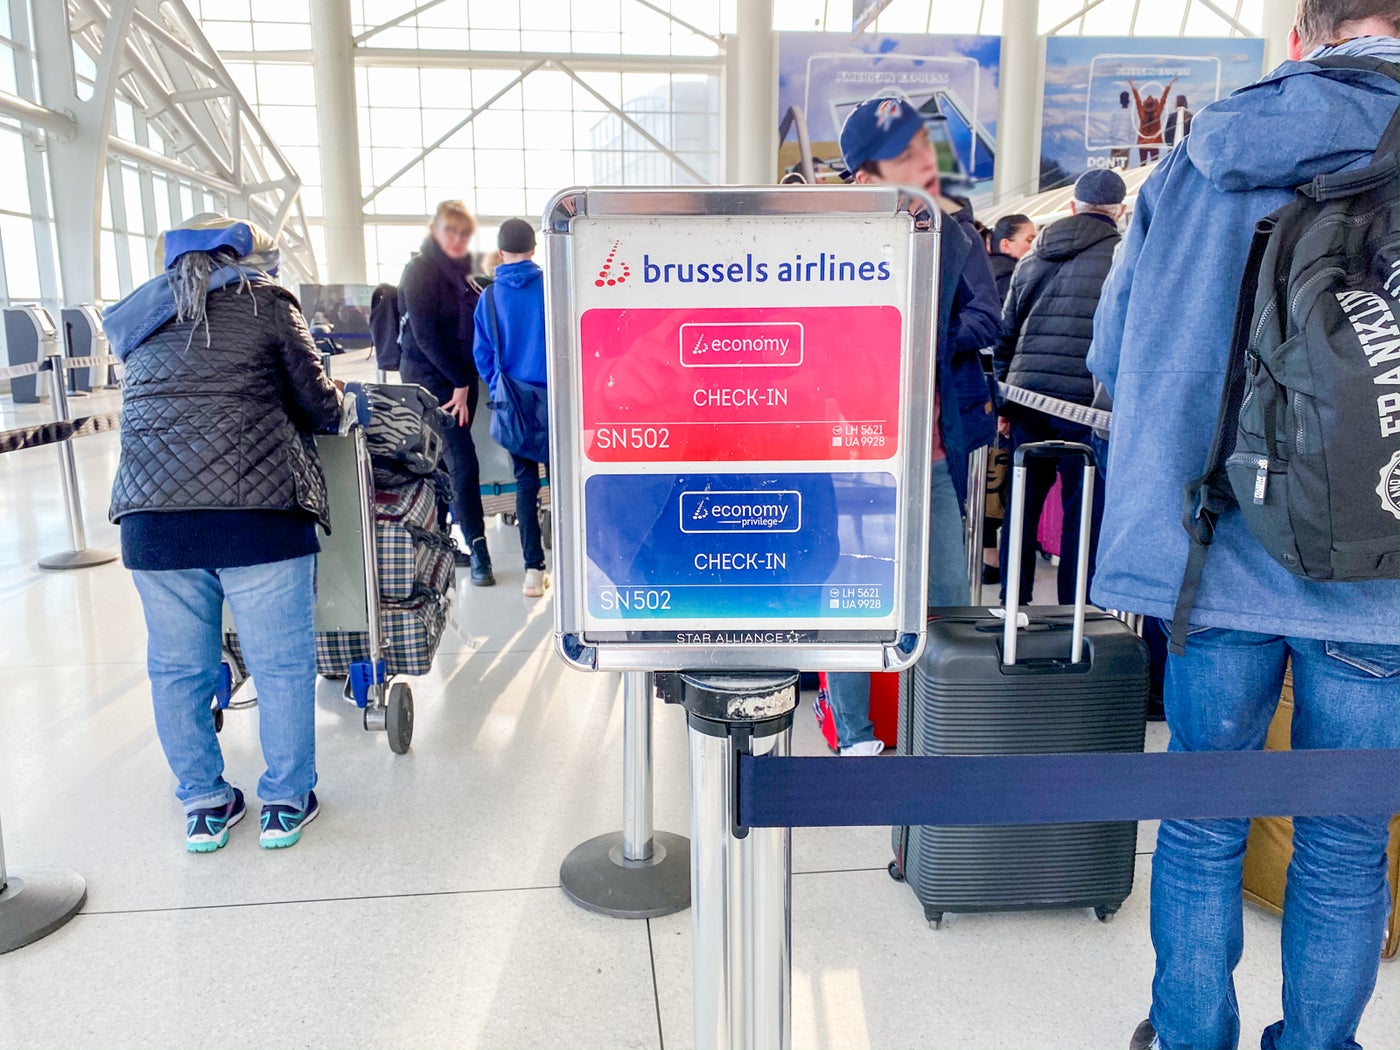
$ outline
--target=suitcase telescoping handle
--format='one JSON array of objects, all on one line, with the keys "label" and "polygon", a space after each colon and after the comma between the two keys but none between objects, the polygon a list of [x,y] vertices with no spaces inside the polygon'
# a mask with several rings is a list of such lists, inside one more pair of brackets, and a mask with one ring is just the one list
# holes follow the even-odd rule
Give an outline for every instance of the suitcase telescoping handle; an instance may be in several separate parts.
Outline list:
[{"label": "suitcase telescoping handle", "polygon": [[1058,440],[1021,444],[1016,448],[1013,461],[1011,514],[1006,585],[1006,601],[1003,643],[1003,662],[1008,666],[1016,664],[1017,628],[1024,525],[1027,460],[1033,458],[1082,458],[1084,465],[1081,500],[1071,655],[1071,663],[1082,662],[1085,618],[1086,614],[1089,549],[1096,472],[1094,451],[1085,444]]}]

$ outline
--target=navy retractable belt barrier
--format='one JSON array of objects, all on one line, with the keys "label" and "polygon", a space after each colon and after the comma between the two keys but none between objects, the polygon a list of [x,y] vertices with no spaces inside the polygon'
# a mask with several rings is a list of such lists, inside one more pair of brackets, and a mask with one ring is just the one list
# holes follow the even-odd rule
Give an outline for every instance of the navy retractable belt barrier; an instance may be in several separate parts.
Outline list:
[{"label": "navy retractable belt barrier", "polygon": [[1160,819],[1201,819],[1262,816],[1387,816],[1400,810],[1400,749],[1079,754],[843,758],[740,756],[738,770],[738,823],[745,827],[795,827],[911,825],[1024,825]]}]

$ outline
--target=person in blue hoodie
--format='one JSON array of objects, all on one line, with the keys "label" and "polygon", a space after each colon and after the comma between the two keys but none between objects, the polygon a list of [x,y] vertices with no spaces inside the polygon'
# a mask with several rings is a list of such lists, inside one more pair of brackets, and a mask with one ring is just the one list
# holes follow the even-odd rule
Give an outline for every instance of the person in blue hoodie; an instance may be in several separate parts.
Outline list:
[{"label": "person in blue hoodie", "polygon": [[[981,361],[981,349],[995,345],[1000,335],[1001,304],[985,247],[967,202],[944,194],[935,151],[922,116],[905,98],[879,96],[861,103],[848,115],[839,137],[845,165],[854,183],[904,185],[926,190],[942,212],[936,333],[935,388],[929,535],[928,606],[937,607],[965,606],[971,601],[963,527],[970,452],[992,443],[997,428],[993,397]],[[883,750],[869,717],[869,675],[837,672],[826,676],[841,755],[873,755]]]},{"label": "person in blue hoodie", "polygon": [[[1113,398],[1106,503],[1093,595],[1096,605],[1168,619],[1173,615],[1189,547],[1181,515],[1185,485],[1203,470],[1215,428],[1239,288],[1256,221],[1292,200],[1296,188],[1318,175],[1367,165],[1400,98],[1400,85],[1382,70],[1325,68],[1308,60],[1323,56],[1400,61],[1395,0],[1302,0],[1290,42],[1290,59],[1260,81],[1198,112],[1188,132],[1141,187],[1133,219],[1102,294],[1087,364]],[[1400,744],[1400,582],[1325,583],[1294,576],[1270,558],[1235,511],[1221,515],[1190,621],[1184,655],[1168,657],[1164,701],[1173,752],[1261,749],[1291,658],[1295,697],[1293,748],[1394,748]],[[1389,902],[1386,883],[1387,813],[1368,818],[1297,818],[1282,928],[1283,1018],[1263,1032],[1264,1048],[1356,1048],[1356,1028],[1373,991]],[[1249,821],[1163,821],[1152,867],[1151,932],[1157,957],[1150,1013],[1130,1039],[1132,1048],[1234,1048],[1240,1025],[1232,976],[1242,952],[1242,863]]]},{"label": "person in blue hoodie", "polygon": [[[474,311],[474,356],[477,369],[495,403],[503,399],[498,394],[502,371],[514,380],[543,390],[547,384],[544,287],[541,267],[533,260],[537,240],[533,228],[522,219],[512,218],[502,224],[497,235],[502,262],[496,269],[493,282],[483,293]],[[542,597],[548,584],[538,511],[541,462],[510,450],[516,482],[516,510],[525,567],[523,593],[528,597]],[[547,448],[547,433],[540,435],[542,447]]]}]

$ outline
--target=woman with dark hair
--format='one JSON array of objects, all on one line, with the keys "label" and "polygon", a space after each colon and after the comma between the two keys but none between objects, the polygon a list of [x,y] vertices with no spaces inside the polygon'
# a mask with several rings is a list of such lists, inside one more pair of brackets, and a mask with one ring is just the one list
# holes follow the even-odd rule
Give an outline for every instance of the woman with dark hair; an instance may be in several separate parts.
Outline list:
[{"label": "woman with dark hair", "polygon": [[186,815],[186,848],[193,853],[220,849],[246,812],[243,793],[223,779],[223,759],[210,707],[220,683],[223,606],[229,603],[247,665],[258,685],[260,739],[267,768],[257,787],[263,801],[260,844],[269,848],[292,846],[318,812],[314,742],[315,644],[313,621],[318,524],[329,529],[327,491],[312,434],[338,425],[341,396],[325,374],[296,299],[274,282],[279,257],[270,236],[250,222],[206,215],[163,235],[157,250],[165,270],[104,313],[104,326],[114,351],[124,364],[121,451],[109,517],[120,525],[122,553],[141,599],[148,633],[147,663],[158,735]]},{"label": "woman with dark hair", "polygon": [[997,220],[990,234],[990,262],[996,285],[999,301],[1004,304],[1016,264],[1031,249],[1037,234],[1036,227],[1030,218],[1023,214],[1009,214]]}]

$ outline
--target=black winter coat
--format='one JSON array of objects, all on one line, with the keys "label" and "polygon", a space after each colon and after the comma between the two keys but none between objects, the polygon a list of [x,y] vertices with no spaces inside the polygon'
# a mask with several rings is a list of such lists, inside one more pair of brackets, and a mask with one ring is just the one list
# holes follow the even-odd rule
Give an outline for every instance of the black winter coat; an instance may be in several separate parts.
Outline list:
[{"label": "black winter coat", "polygon": [[424,241],[421,252],[407,264],[399,283],[399,308],[406,318],[401,337],[402,358],[409,362],[409,370],[421,374],[426,370],[438,373],[455,388],[475,387],[478,376],[473,354],[475,308],[481,289],[470,277],[470,259],[449,260],[431,236]]},{"label": "black winter coat", "polygon": [[255,284],[240,293],[234,285],[210,292],[207,299],[208,346],[203,325],[170,320],[132,350],[125,360],[120,455],[109,515],[112,522],[133,511],[262,510],[307,511],[329,529],[327,490],[311,433],[337,424],[341,397],[325,374],[298,304],[292,294],[272,284]]},{"label": "black winter coat", "polygon": [[1093,337],[1093,318],[1120,236],[1115,224],[1106,217],[1086,213],[1061,220],[1045,228],[1015,271],[1003,312],[1003,334],[995,352],[997,377],[1008,384],[1089,406],[1094,396],[1093,380],[1084,362]]},{"label": "black winter coat", "polygon": [[1004,306],[1008,294],[1012,276],[1018,260],[1008,255],[1001,253],[992,253],[989,258],[990,265],[996,285],[999,303]]}]

